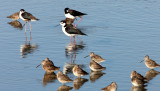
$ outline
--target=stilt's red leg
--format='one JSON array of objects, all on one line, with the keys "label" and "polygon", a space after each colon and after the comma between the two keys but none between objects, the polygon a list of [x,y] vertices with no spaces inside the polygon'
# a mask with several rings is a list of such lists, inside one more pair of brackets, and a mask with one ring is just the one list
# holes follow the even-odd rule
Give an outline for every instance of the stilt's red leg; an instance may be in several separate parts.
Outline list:
[{"label": "stilt's red leg", "polygon": [[30,42],[31,40],[31,25],[29,21],[30,29]]},{"label": "stilt's red leg", "polygon": [[30,29],[30,33],[31,31],[31,25],[29,21]]},{"label": "stilt's red leg", "polygon": [[81,16],[81,18],[75,26],[76,27],[83,18]]},{"label": "stilt's red leg", "polygon": [[74,40],[74,44],[76,45],[75,36],[73,36]]},{"label": "stilt's red leg", "polygon": [[25,22],[25,34],[27,29],[26,21]]},{"label": "stilt's red leg", "polygon": [[72,41],[72,36],[70,36],[71,42],[71,46],[73,44]]}]

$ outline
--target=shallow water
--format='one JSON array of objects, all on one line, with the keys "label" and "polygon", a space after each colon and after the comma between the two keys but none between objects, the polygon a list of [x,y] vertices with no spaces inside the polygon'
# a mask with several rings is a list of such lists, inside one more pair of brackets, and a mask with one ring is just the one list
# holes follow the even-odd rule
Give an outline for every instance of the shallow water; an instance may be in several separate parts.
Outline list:
[{"label": "shallow water", "polygon": [[[86,1],[82,0],[78,1],[59,0],[55,1],[49,0],[45,0],[37,2],[37,0],[28,1],[22,0],[12,0],[4,1],[6,0],[1,0],[0,9],[1,13],[0,26],[1,33],[0,34],[0,57],[1,61],[0,72],[0,90],[7,91],[15,90],[18,91],[45,91],[54,91],[58,89],[61,85],[58,80],[54,79],[54,74],[50,76],[45,75],[45,71],[40,67],[36,69],[36,66],[41,63],[42,60],[48,57],[53,61],[55,65],[61,67],[60,71],[64,71],[62,67],[71,66],[71,68],[73,63],[81,65],[81,67],[92,75],[94,75],[97,73],[91,73],[89,66],[90,58],[83,58],[91,52],[95,52],[95,53],[100,55],[108,61],[100,63],[107,68],[107,69],[98,75],[97,79],[93,79],[88,75],[81,78],[87,79],[81,87],[77,88],[72,88],[72,91],[78,89],[81,91],[86,91],[91,90],[98,91],[102,88],[108,85],[113,81],[117,82],[118,87],[118,91],[130,91],[132,86],[130,79],[130,74],[133,69],[145,76],[145,73],[150,70],[142,63],[138,63],[143,59],[146,54],[150,55],[150,58],[160,63],[159,51],[160,43],[160,33],[159,29],[160,19],[160,0],[106,0],[96,1],[98,0]],[[70,50],[70,38],[62,33],[61,26],[55,27],[59,22],[60,20],[65,19],[63,9],[67,7],[83,12],[87,13],[89,15],[84,16],[78,27],[89,36],[78,36],[83,42],[78,42],[77,50]],[[25,28],[21,29],[16,28],[6,23],[14,21],[5,17],[9,15],[20,10],[22,8],[36,16],[40,21],[30,23],[32,24],[31,40],[30,42],[29,24],[27,24],[27,33],[25,36]],[[148,91],[159,91],[160,75],[156,75],[153,79],[149,81],[148,86],[144,88]],[[22,51],[22,47],[26,44],[31,44],[31,49]],[[72,79],[77,79],[71,72],[67,72],[68,76]],[[73,87],[73,82],[65,84],[68,86]],[[22,27],[24,25],[24,21],[20,20],[18,21],[22,23]],[[160,71],[160,68],[156,68],[155,71]]]}]

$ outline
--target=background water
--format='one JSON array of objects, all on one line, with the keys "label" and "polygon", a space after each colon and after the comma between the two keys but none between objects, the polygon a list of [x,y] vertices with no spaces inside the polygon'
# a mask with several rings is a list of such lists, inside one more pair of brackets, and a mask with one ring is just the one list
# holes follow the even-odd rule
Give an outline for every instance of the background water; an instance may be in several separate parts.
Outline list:
[{"label": "background water", "polygon": [[[100,74],[100,78],[96,80],[90,79],[89,75],[82,77],[89,80],[78,89],[81,91],[86,91],[91,90],[98,91],[102,88],[108,85],[113,81],[117,82],[118,87],[118,91],[130,91],[132,86],[130,79],[130,74],[133,69],[145,76],[145,73],[150,70],[143,63],[139,63],[144,57],[147,54],[153,59],[160,63],[160,29],[160,16],[160,0],[92,0],[78,0],[80,1],[72,0],[6,0],[1,0],[0,3],[0,32],[0,65],[0,91],[12,91],[10,90],[18,91],[54,91],[58,89],[61,85],[56,79],[46,80],[47,78],[44,71],[42,67],[36,68],[37,65],[41,63],[42,60],[48,57],[56,64],[54,65],[61,67],[61,72],[65,64],[69,65],[73,60],[75,64],[82,65],[84,70],[90,73],[89,64],[91,58],[83,58],[91,52],[94,52],[99,55],[108,60],[100,64],[108,68]],[[83,43],[78,43],[79,45],[78,49],[74,51],[67,51],[68,45],[70,42],[70,38],[65,35],[64,34],[61,29],[61,26],[55,27],[59,22],[61,20],[65,19],[64,14],[64,8],[67,7],[89,14],[84,16],[82,21],[79,23],[78,27],[89,36],[80,36],[80,39],[83,40]],[[29,25],[27,24],[28,28],[27,32],[27,36],[25,36],[25,29],[20,30],[6,23],[14,21],[5,17],[8,16],[20,10],[22,8],[36,16],[40,21],[30,23],[32,24],[31,41],[29,41],[30,36],[29,31]],[[149,91],[159,91],[160,87],[160,75],[158,75],[151,80],[150,80],[147,87],[144,87]],[[25,43],[30,43],[34,48],[24,53],[26,55],[22,55],[21,49]],[[77,78],[71,73],[66,74],[73,80]],[[68,86],[73,87],[73,82],[65,84]],[[25,21],[19,20],[23,25]],[[156,68],[155,70],[160,71],[160,68]],[[71,89],[74,91],[75,88]]]}]

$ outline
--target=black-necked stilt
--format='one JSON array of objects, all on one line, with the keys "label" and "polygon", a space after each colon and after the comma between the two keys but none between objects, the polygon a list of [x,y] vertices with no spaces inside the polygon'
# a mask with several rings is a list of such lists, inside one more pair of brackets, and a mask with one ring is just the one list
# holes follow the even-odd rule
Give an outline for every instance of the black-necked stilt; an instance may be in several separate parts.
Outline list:
[{"label": "black-necked stilt", "polygon": [[75,26],[75,28],[78,24],[83,18],[82,17],[83,15],[87,15],[88,14],[84,13],[71,9],[67,8],[64,9],[65,13],[65,17],[68,18],[73,19],[73,20],[78,17],[80,17],[81,18]]},{"label": "black-necked stilt", "polygon": [[60,23],[61,26],[62,24],[62,30],[64,33],[65,34],[68,36],[70,36],[71,40],[71,45],[72,43],[72,35],[74,39],[74,41],[75,45],[76,44],[75,40],[75,36],[78,35],[86,35],[86,34],[82,32],[78,29],[75,28],[72,24],[68,25],[67,25],[65,20],[62,20]]},{"label": "black-necked stilt", "polygon": [[[19,17],[23,20],[25,21],[25,25],[26,27],[26,22],[29,21],[35,21],[40,20],[38,19],[30,13],[27,12],[23,9],[21,9],[19,13]],[[31,26],[30,22],[29,22],[30,26],[30,32],[31,30]]]},{"label": "black-necked stilt", "polygon": [[6,17],[8,18],[12,18],[10,19],[18,20],[19,18],[19,12],[17,12],[9,16]]}]

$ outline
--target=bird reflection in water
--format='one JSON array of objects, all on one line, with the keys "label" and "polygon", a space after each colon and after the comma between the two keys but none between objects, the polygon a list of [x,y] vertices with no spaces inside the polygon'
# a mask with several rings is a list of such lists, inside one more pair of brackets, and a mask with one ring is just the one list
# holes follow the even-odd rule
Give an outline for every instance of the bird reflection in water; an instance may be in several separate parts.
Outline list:
[{"label": "bird reflection in water", "polygon": [[38,47],[39,46],[35,44],[31,44],[31,32],[30,33],[30,40],[28,42],[27,40],[27,36],[25,32],[26,41],[25,39],[25,44],[20,46],[20,50],[22,58],[25,58],[27,54],[30,54],[34,52]]},{"label": "bird reflection in water", "polygon": [[145,86],[132,86],[131,89],[131,91],[146,91],[148,90],[143,87]]},{"label": "bird reflection in water", "polygon": [[68,86],[64,85],[63,85],[59,87],[57,91],[67,91],[72,90],[73,87]]},{"label": "bird reflection in water", "polygon": [[158,75],[159,73],[160,75],[160,72],[153,69],[149,70],[147,73],[146,71],[145,78],[146,78],[148,82]]},{"label": "bird reflection in water", "polygon": [[24,25],[22,27],[22,25],[19,21],[15,20],[16,21],[8,22],[8,24],[9,24],[15,28],[21,30],[22,30]]},{"label": "bird reflection in water", "polygon": [[84,83],[88,81],[88,79],[82,78],[77,78],[73,81],[73,85],[74,89],[79,90],[77,89],[81,89],[80,88]]},{"label": "bird reflection in water", "polygon": [[90,79],[92,83],[93,83],[105,74],[106,73],[104,73],[100,71],[91,71],[90,75]]},{"label": "bird reflection in water", "polygon": [[[68,44],[65,48],[65,52],[66,58],[70,59],[71,60],[70,63],[65,63],[64,67],[63,68],[63,72],[64,74],[71,73],[72,73],[72,68],[74,67],[77,54],[80,54],[78,53],[82,52],[82,49],[83,51],[85,47],[83,43],[84,42],[79,42],[81,43],[78,43],[75,45]],[[79,64],[79,65],[82,69],[84,66],[85,65]]]},{"label": "bird reflection in water", "polygon": [[54,72],[50,73],[45,72],[43,79],[43,86],[46,86],[48,84],[46,83],[51,83],[55,82],[55,81],[57,78],[56,74]]}]

